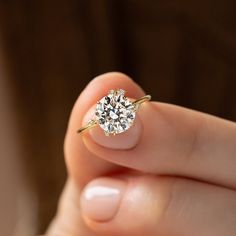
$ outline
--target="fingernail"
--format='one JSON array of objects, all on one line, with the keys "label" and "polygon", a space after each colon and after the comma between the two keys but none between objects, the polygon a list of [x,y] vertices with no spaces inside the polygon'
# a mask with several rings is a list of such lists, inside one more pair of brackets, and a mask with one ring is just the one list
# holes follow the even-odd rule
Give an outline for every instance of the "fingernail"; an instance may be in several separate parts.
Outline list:
[{"label": "fingernail", "polygon": [[86,186],[81,197],[81,204],[82,214],[89,219],[96,221],[109,221],[115,216],[118,211],[121,200],[126,187],[126,183],[124,181],[116,179],[105,178],[103,179],[98,179],[93,181]]},{"label": "fingernail", "polygon": [[[104,133],[103,129],[98,125],[88,131],[90,135],[94,142],[104,147],[114,149],[128,149],[132,148],[136,146],[141,136],[142,129],[142,125],[140,120],[137,114],[136,115],[133,125],[126,131],[122,133],[116,135],[106,136]],[[89,120],[93,118],[94,116],[95,107],[92,107],[86,114],[84,118],[83,123],[86,124]]]}]

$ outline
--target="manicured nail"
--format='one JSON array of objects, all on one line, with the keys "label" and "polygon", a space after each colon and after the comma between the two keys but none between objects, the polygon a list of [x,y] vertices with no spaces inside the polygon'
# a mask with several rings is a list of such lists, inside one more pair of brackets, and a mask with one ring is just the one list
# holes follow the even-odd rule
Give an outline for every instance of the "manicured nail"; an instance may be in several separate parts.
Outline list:
[{"label": "manicured nail", "polygon": [[86,186],[81,197],[81,204],[82,214],[89,219],[96,221],[108,221],[112,219],[116,214],[118,212],[121,200],[126,187],[126,183],[122,180],[107,178],[102,178],[93,181]]},{"label": "manicured nail", "polygon": [[[142,125],[140,120],[138,116],[138,114],[136,114],[136,116],[132,126],[126,131],[122,133],[118,134],[114,136],[113,135],[107,136],[104,133],[103,129],[98,125],[88,131],[93,141],[102,146],[113,149],[128,149],[132,148],[136,146],[141,136],[142,129]],[[94,117],[94,113],[95,107],[92,107],[85,115],[83,123],[85,124],[91,119]]]}]

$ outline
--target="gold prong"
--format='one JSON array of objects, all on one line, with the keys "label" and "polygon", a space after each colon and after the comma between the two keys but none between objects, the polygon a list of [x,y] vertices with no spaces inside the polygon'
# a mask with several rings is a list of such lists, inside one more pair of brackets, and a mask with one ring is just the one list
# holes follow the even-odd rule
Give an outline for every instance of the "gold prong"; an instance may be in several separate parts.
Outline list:
[{"label": "gold prong", "polygon": [[110,89],[109,94],[111,94],[115,93],[115,90],[111,90]]},{"label": "gold prong", "polygon": [[126,92],[125,90],[121,89],[117,90],[122,94],[124,95]]},{"label": "gold prong", "polygon": [[86,125],[82,127],[78,130],[77,129],[77,133],[80,133],[84,131],[85,130],[90,129],[96,126],[97,125],[97,121],[95,120],[90,120]]}]

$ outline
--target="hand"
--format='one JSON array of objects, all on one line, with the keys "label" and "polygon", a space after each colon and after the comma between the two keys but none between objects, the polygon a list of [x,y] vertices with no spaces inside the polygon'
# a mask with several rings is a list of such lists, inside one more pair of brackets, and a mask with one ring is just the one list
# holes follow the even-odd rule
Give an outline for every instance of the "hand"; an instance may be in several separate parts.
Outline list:
[{"label": "hand", "polygon": [[128,131],[113,137],[106,137],[101,129],[97,127],[80,135],[76,134],[77,129],[91,117],[93,110],[93,105],[111,89],[121,88],[127,91],[127,97],[138,98],[144,95],[143,90],[129,78],[119,73],[109,73],[100,76],[89,83],[76,102],[72,112],[65,141],[65,156],[69,177],[60,201],[57,214],[46,235],[65,236],[93,236],[97,235],[108,236],[152,236],[156,235],[165,236],[232,236],[236,235],[236,123],[198,112],[176,106],[157,102],[147,102],[140,107],[135,124]]}]

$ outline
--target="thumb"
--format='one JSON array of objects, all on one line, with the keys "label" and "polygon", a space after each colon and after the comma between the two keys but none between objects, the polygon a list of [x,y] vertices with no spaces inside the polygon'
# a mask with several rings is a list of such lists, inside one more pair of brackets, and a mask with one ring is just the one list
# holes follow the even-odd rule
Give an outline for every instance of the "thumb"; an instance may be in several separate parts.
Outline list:
[{"label": "thumb", "polygon": [[102,177],[95,179],[88,184],[84,189],[81,196],[81,212],[87,225],[90,228],[99,235],[116,236],[136,235],[137,236],[149,235],[150,236],[159,235],[160,231],[160,225],[167,205],[171,195],[170,190],[173,182],[173,178],[161,178],[150,175],[124,175],[120,176],[116,176]]},{"label": "thumb", "polygon": [[[236,123],[213,116],[174,105],[157,102],[148,102],[143,104],[137,113],[134,126],[128,131],[113,137],[106,137],[100,127],[95,127],[82,135],[84,143],[89,151],[104,160],[126,167],[151,174],[181,176],[188,177],[235,188],[235,169],[236,135]],[[85,122],[88,117],[95,111],[89,110],[84,118]]]},{"label": "thumb", "polygon": [[231,213],[235,204],[235,194],[232,190],[190,179],[166,176],[142,175],[133,175],[113,176],[98,178],[90,182],[83,191],[81,199],[81,212],[88,227],[99,235],[106,236],[142,236],[146,235],[150,236],[163,235],[208,235],[220,236],[223,235],[235,235],[235,225],[232,221]]}]

